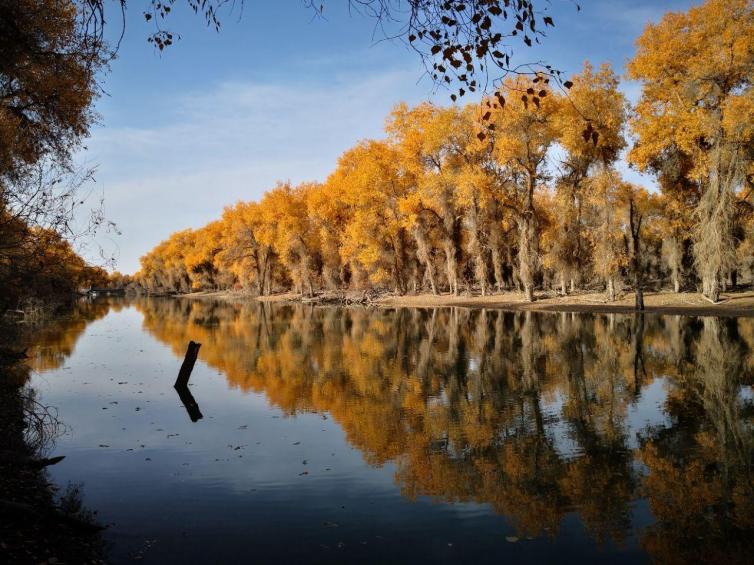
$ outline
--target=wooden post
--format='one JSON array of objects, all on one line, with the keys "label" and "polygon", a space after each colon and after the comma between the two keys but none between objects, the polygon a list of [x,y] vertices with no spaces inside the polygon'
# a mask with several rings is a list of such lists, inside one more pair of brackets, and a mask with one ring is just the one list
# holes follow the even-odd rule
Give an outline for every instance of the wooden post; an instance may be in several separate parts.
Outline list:
[{"label": "wooden post", "polygon": [[175,388],[187,386],[190,376],[195,364],[201,344],[193,341],[190,341],[175,384]]}]

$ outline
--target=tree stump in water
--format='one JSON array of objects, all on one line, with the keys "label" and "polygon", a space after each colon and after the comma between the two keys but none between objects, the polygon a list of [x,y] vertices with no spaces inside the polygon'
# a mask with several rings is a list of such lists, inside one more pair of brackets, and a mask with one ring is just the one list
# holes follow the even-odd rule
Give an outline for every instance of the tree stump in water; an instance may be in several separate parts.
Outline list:
[{"label": "tree stump in water", "polygon": [[195,364],[201,344],[193,341],[190,341],[175,384],[175,388],[186,387]]}]

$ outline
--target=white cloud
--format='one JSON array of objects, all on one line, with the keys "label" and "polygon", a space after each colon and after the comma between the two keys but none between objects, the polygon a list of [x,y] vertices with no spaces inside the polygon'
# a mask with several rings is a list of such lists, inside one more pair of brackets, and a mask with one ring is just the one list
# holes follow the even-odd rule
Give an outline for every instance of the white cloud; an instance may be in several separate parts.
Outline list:
[{"label": "white cloud", "polygon": [[240,199],[257,199],[279,179],[294,181],[323,179],[335,166],[338,156],[361,138],[381,136],[385,117],[393,105],[401,100],[417,102],[427,90],[416,86],[416,70],[398,70],[342,75],[326,86],[264,84],[247,81],[224,82],[202,92],[192,92],[177,100],[170,116],[159,116],[160,125],[152,128],[123,127],[98,129],[88,144],[87,161],[99,164],[98,183],[104,190],[108,216],[117,223],[123,234],[119,241],[119,269],[130,273],[138,268],[138,257],[172,232],[187,227],[197,227],[219,216],[223,207]]}]

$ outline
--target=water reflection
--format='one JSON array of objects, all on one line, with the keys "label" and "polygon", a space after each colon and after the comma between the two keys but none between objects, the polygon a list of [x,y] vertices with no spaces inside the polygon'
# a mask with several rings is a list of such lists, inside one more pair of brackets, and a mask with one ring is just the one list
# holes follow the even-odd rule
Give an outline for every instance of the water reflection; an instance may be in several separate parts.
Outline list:
[{"label": "water reflection", "polygon": [[89,324],[104,317],[111,312],[117,312],[126,307],[126,303],[123,299],[111,298],[93,299],[80,299],[70,310],[68,306],[61,312],[47,320],[23,336],[27,350],[28,358],[24,368],[36,372],[50,371],[60,367],[74,352],[76,344],[83,334]]},{"label": "water reflection", "polygon": [[[753,370],[754,320],[647,316],[515,313],[487,310],[445,309],[366,310],[252,303],[238,304],[144,298],[132,304],[143,314],[143,329],[182,358],[189,340],[201,341],[200,359],[221,372],[234,388],[263,393],[270,403],[290,415],[313,411],[331,416],[370,465],[395,464],[395,481],[404,497],[430,496],[442,502],[485,503],[514,523],[519,537],[556,537],[566,518],[576,513],[592,541],[621,547],[637,536],[641,547],[659,562],[746,562],[754,552],[754,421]],[[64,321],[43,335],[34,359],[38,369],[47,368],[69,355],[85,324],[118,304],[87,304],[81,319]],[[180,397],[189,414],[199,409],[193,398]],[[640,504],[648,504],[649,513],[636,511]]]}]

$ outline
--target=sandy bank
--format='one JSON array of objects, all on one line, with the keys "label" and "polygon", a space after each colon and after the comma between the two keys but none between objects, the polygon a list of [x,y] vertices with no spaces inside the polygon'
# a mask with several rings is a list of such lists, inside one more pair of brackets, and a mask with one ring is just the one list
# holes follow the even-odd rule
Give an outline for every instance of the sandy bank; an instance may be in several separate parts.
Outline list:
[{"label": "sandy bank", "polygon": [[[525,302],[522,292],[505,292],[484,296],[463,295],[453,296],[448,294],[436,295],[427,294],[399,296],[391,295],[373,296],[366,301],[369,305],[385,307],[447,307],[492,308],[517,311],[521,310],[563,312],[634,313],[634,297],[632,293],[625,293],[614,302],[608,302],[603,293],[578,293],[564,297],[551,294],[540,293],[534,303]],[[645,297],[646,312],[667,314],[733,316],[754,316],[754,290],[723,293],[720,303],[712,304],[698,293],[646,292]],[[364,292],[333,293],[329,292],[322,293],[313,298],[303,298],[295,293],[284,293],[261,297],[256,297],[250,294],[230,291],[192,293],[179,296],[186,299],[208,299],[238,302],[254,300],[266,302],[304,302],[316,304],[364,301]]]},{"label": "sandy bank", "polygon": [[[450,306],[560,312],[584,312],[619,313],[634,312],[634,293],[626,293],[614,302],[608,302],[603,293],[577,293],[569,296],[539,295],[534,303],[526,302],[522,293],[510,292],[483,296],[420,295],[412,296],[393,296],[381,298],[377,303],[384,306],[409,307],[437,307]],[[692,315],[739,316],[754,316],[754,291],[748,290],[723,294],[719,303],[713,304],[697,293],[649,292],[644,295],[645,305],[645,312]]]}]

